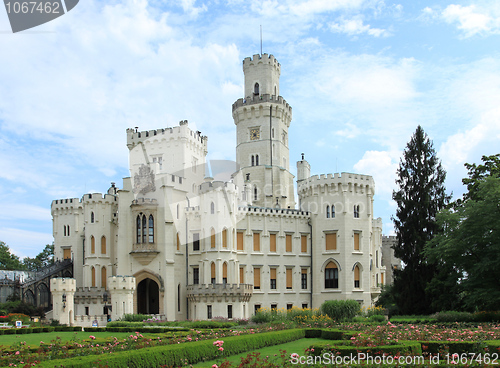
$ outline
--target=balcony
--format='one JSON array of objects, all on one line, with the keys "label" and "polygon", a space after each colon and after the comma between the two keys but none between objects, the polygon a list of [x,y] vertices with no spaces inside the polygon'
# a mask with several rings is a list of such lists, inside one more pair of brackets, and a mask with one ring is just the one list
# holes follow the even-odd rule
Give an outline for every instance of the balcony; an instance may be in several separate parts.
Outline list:
[{"label": "balcony", "polygon": [[156,243],[134,243],[132,249],[132,250],[129,254],[133,256],[137,261],[143,265],[148,265],[160,252],[157,250]]},{"label": "balcony", "polygon": [[207,284],[187,285],[187,293],[188,297],[191,302],[245,302],[249,301],[253,293],[253,284],[223,284]]}]

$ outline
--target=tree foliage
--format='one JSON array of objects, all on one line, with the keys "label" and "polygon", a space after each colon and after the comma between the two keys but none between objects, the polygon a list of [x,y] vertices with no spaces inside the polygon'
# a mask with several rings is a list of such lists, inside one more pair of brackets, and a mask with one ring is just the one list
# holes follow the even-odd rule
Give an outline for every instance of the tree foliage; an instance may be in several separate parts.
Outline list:
[{"label": "tree foliage", "polygon": [[12,253],[8,245],[0,240],[0,270],[24,270],[24,266],[18,256]]},{"label": "tree foliage", "polygon": [[393,192],[393,198],[397,204],[396,216],[392,218],[394,222],[398,242],[394,247],[395,256],[401,259],[405,265],[402,270],[395,270],[395,277],[393,290],[396,303],[401,313],[406,314],[427,314],[432,312],[431,300],[426,291],[427,284],[433,279],[437,272],[435,264],[430,263],[422,253],[426,243],[431,240],[439,230],[436,220],[437,213],[446,206],[450,199],[446,192],[444,185],[446,173],[436,155],[432,142],[419,125],[405,148],[397,173],[398,177],[396,181],[399,189]]},{"label": "tree foliage", "polygon": [[26,270],[31,271],[38,271],[44,268],[48,267],[54,263],[54,244],[47,244],[43,250],[34,258],[27,257],[22,260]]},{"label": "tree foliage", "polygon": [[[469,171],[469,178],[463,179],[463,183],[467,185],[469,191],[463,195],[463,200],[457,201],[453,206],[440,212],[437,217],[438,224],[444,231],[428,243],[425,250],[425,254],[444,268],[451,270],[453,275],[458,275],[455,285],[466,308],[470,310],[497,310],[500,302],[500,240],[500,155],[483,156],[483,165],[465,164]],[[450,277],[445,280],[452,286],[454,280]]]}]

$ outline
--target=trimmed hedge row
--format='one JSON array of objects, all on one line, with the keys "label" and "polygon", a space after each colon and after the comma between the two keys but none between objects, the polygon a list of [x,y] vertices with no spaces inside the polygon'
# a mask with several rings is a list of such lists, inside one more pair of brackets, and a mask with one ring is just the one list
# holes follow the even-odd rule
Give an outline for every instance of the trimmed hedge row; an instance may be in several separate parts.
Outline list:
[{"label": "trimmed hedge row", "polygon": [[465,353],[479,353],[484,352],[480,342],[466,341],[419,341],[422,347],[423,351],[428,353],[435,354],[446,352],[451,354],[458,353],[458,354]]},{"label": "trimmed hedge row", "polygon": [[90,328],[85,328],[85,331],[90,332],[90,331],[94,332],[98,331],[121,332],[129,332],[152,333],[174,332],[179,331],[191,331],[187,328],[165,327],[143,327],[145,326],[137,328],[135,327],[106,327],[102,329],[96,328],[93,330],[88,329]]},{"label": "trimmed hedge row", "polygon": [[55,327],[44,327],[22,328],[18,328],[0,329],[0,335],[21,334],[42,333],[42,332],[65,331],[81,331],[83,328],[76,326],[57,326]]},{"label": "trimmed hedge row", "polygon": [[159,346],[146,349],[135,350],[109,354],[80,357],[42,362],[36,367],[62,367],[75,368],[94,367],[98,364],[110,368],[120,368],[124,367],[135,368],[146,368],[160,366],[171,366],[175,367],[215,359],[261,348],[289,342],[304,338],[305,334],[304,329],[293,329],[280,331],[238,336],[224,337],[223,352],[218,351],[213,344],[215,340],[198,341],[175,345]]},{"label": "trimmed hedge row", "polygon": [[326,340],[349,340],[353,336],[358,334],[355,332],[347,331],[336,329],[316,329],[310,328],[308,329],[304,329],[305,333],[305,338],[322,338]]},{"label": "trimmed hedge row", "polygon": [[417,341],[401,341],[396,345],[390,345],[371,347],[361,347],[352,345],[350,341],[342,340],[334,340],[328,343],[320,343],[314,344],[309,347],[309,354],[313,356],[320,356],[326,351],[331,351],[334,355],[347,356],[356,356],[361,353],[369,354],[374,356],[383,355],[422,355],[421,343]]}]

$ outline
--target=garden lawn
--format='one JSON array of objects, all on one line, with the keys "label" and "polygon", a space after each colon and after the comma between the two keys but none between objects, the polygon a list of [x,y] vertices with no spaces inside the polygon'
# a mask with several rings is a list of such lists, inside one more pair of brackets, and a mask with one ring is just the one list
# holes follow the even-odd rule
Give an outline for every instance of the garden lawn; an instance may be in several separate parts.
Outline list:
[{"label": "garden lawn", "polygon": [[[92,335],[96,337],[96,339],[106,339],[115,337],[119,339],[124,339],[130,336],[133,333],[127,332],[80,332],[82,331],[74,332],[69,332],[55,331],[53,332],[36,333],[17,335],[19,334],[11,335],[0,335],[0,346],[2,349],[7,349],[11,346],[19,343],[20,342],[26,342],[27,345],[33,348],[39,347],[42,340],[46,345],[58,337],[62,338],[59,342],[64,343],[75,339],[79,341],[85,340],[89,341],[90,340],[89,336]],[[163,334],[155,333],[143,333],[142,335],[147,338],[155,339]]]},{"label": "garden lawn", "polygon": [[[286,350],[288,356],[292,354],[292,353],[296,353],[300,355],[304,355],[305,350],[311,345],[320,342],[324,342],[328,340],[317,338],[303,338],[289,343],[265,347],[255,351],[260,353],[262,357],[269,356],[273,356],[276,354],[279,358],[280,354],[280,350]],[[241,357],[245,357],[254,351],[249,351],[244,353],[239,354],[228,357],[227,360],[236,366],[241,362]],[[223,360],[219,359],[206,362],[200,362],[192,366],[194,367],[212,367],[213,364],[220,364]]]}]

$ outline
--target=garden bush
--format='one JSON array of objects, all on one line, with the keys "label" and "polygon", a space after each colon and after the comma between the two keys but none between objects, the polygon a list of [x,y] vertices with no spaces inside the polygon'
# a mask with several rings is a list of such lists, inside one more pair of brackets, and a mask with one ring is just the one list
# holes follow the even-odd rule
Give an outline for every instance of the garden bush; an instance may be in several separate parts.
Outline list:
[{"label": "garden bush", "polygon": [[330,352],[335,355],[346,356],[352,356],[350,355],[358,356],[359,353],[369,354],[374,356],[377,355],[422,355],[422,351],[420,343],[417,341],[401,341],[394,345],[377,346],[371,347],[355,346],[350,343],[350,341],[342,340],[335,340],[328,343],[322,343],[314,344],[309,347],[309,354],[315,356],[319,356],[326,352]]},{"label": "garden bush", "polygon": [[152,317],[150,315],[138,314],[124,314],[120,321],[137,322],[142,322]]},{"label": "garden bush", "polygon": [[439,354],[447,353],[451,354],[476,353],[484,352],[480,342],[468,341],[420,341],[423,352],[434,354]]},{"label": "garden bush", "polygon": [[326,301],[322,304],[320,309],[322,314],[325,314],[331,318],[336,321],[349,321],[353,319],[357,315],[361,312],[361,308],[358,302],[354,300],[329,300],[331,301]]},{"label": "garden bush", "polygon": [[368,319],[369,321],[374,322],[382,322],[386,321],[386,319],[385,315],[371,315]]},{"label": "garden bush", "polygon": [[435,319],[436,318],[438,322],[473,322],[474,318],[472,314],[468,312],[448,311],[443,311],[445,312],[440,312],[435,315]]}]

